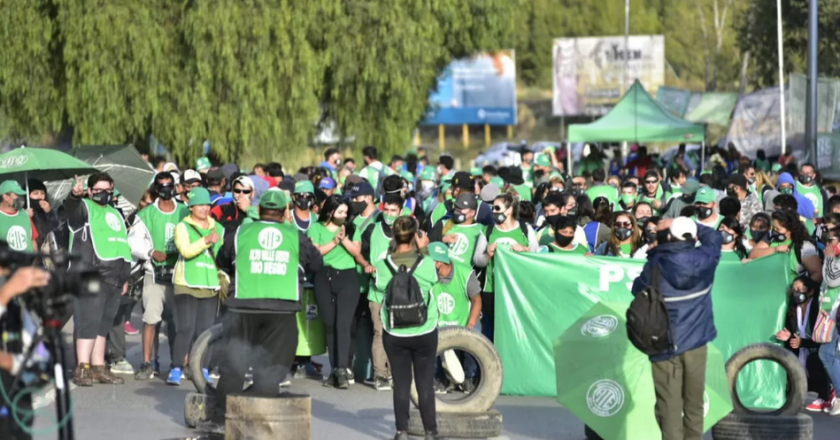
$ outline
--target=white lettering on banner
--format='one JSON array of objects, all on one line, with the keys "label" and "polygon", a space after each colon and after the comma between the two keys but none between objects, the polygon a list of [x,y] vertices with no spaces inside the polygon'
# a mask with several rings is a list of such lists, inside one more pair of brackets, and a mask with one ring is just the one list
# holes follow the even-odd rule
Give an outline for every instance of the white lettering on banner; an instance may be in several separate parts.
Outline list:
[{"label": "white lettering on banner", "polygon": [[597,416],[602,417],[610,417],[618,413],[623,406],[624,400],[624,391],[621,385],[614,381],[606,379],[602,379],[592,384],[588,390],[586,397],[587,405],[591,412]]},{"label": "white lettering on banner", "polygon": [[254,274],[275,275],[286,275],[287,271],[287,266],[290,260],[290,255],[289,251],[277,250],[251,249],[249,253],[249,259],[251,263],[250,273]]},{"label": "white lettering on banner", "polygon": [[438,296],[438,308],[442,314],[449,314],[453,312],[455,307],[455,301],[453,297],[449,294],[445,292],[441,292]]},{"label": "white lettering on banner", "polygon": [[24,228],[18,225],[15,225],[10,228],[7,233],[6,241],[13,250],[20,251],[27,249],[27,235]]},{"label": "white lettering on banner", "polygon": [[635,268],[629,268],[626,272],[621,266],[611,265],[604,265],[599,268],[599,289],[602,293],[610,290],[610,284],[624,281],[626,278],[626,287],[628,291],[632,290],[633,281],[642,273],[642,267]]},{"label": "white lettering on banner", "polygon": [[165,253],[175,253],[177,250],[176,246],[174,242],[174,233],[176,225],[172,223],[166,223],[165,230],[165,239],[164,237],[165,245]]}]

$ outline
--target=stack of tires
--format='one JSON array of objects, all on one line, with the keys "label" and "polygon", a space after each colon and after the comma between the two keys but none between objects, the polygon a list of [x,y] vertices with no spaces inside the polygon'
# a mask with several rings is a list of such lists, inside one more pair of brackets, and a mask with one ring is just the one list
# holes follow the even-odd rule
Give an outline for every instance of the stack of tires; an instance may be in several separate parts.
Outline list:
[{"label": "stack of tires", "polygon": [[[807,394],[807,379],[806,374],[797,357],[786,349],[769,343],[760,343],[747,346],[735,353],[726,364],[726,372],[732,396],[733,412],[724,418],[712,428],[712,435],[714,440],[811,440],[813,436],[813,420],[802,412]],[[757,360],[769,360],[780,364],[787,373],[787,387],[784,406],[776,410],[760,412],[744,407],[737,394],[736,381],[739,373],[747,364]]]},{"label": "stack of tires", "polygon": [[[436,400],[437,423],[439,435],[445,438],[488,438],[500,436],[502,428],[502,414],[492,408],[502,390],[502,365],[500,357],[493,344],[479,332],[463,327],[453,326],[439,328],[438,356],[449,350],[457,350],[467,352],[476,359],[480,373],[480,381],[474,391],[460,399],[453,401]],[[410,412],[409,434],[415,436],[424,436],[424,431],[419,411],[413,407]],[[416,408],[418,403],[416,389],[412,386],[411,399]]]}]

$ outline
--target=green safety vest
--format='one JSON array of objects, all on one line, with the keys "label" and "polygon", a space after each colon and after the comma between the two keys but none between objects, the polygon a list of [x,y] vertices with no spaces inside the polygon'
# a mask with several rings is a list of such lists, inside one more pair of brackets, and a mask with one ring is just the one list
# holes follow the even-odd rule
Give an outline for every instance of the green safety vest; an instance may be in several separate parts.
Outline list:
[{"label": "green safety vest", "polygon": [[238,228],[235,240],[236,255],[235,298],[244,300],[259,299],[294,301],[299,301],[299,280],[298,276],[299,258],[299,233],[296,227],[282,223],[258,221]]},{"label": "green safety vest", "polygon": [[16,214],[10,215],[0,210],[0,237],[4,237],[10,248],[16,251],[29,252],[33,252],[32,237],[32,222],[27,212],[23,210],[18,210]]},{"label": "green safety vest", "polygon": [[554,242],[549,243],[545,246],[549,251],[556,254],[579,255],[584,255],[588,253],[589,249],[585,246],[575,243],[573,248],[569,250],[561,248]]},{"label": "green safety vest", "polygon": [[435,225],[439,221],[445,216],[447,212],[445,202],[440,202],[435,208],[432,213],[430,217],[431,225]]},{"label": "green safety vest", "polygon": [[121,259],[128,262],[132,261],[130,248],[128,244],[125,221],[118,211],[110,205],[102,206],[87,199],[82,199],[88,213],[88,222],[85,227],[90,234],[94,252],[101,261],[111,261]]},{"label": "green safety vest", "polygon": [[637,202],[645,202],[651,205],[655,216],[657,213],[661,213],[661,210],[653,207],[653,200],[659,200],[663,203],[660,208],[664,208],[665,202],[662,201],[663,199],[664,192],[661,185],[657,185],[657,190],[653,198],[649,197],[644,194],[640,194],[637,199]]},{"label": "green safety vest", "polygon": [[617,189],[610,185],[604,184],[599,184],[585,190],[585,194],[589,197],[590,201],[594,201],[597,197],[605,197],[614,207],[617,203],[619,198],[619,194]]},{"label": "green safety vest", "polygon": [[811,201],[816,211],[817,218],[823,218],[823,199],[821,190],[819,186],[815,184],[810,187],[806,187],[797,181],[796,184],[797,192],[805,197]]},{"label": "green safety vest", "polygon": [[446,235],[455,235],[458,240],[454,243],[449,245],[449,258],[454,264],[467,268],[471,268],[473,264],[473,258],[478,237],[485,233],[485,227],[480,224],[472,224],[470,225],[454,225]]},{"label": "green safety vest", "polygon": [[516,185],[512,187],[517,193],[522,201],[532,201],[532,188],[524,184],[522,185]]},{"label": "green safety vest", "polygon": [[[370,239],[370,263],[376,266],[386,258],[390,244],[392,238],[386,236],[382,227],[382,223],[378,221],[372,232]],[[379,290],[375,284],[375,280],[372,280],[368,295],[368,300],[374,302],[381,303],[383,298],[384,292]]]},{"label": "green safety vest", "polygon": [[829,288],[825,287],[821,293],[820,302],[821,308],[827,312],[830,312],[833,306],[837,300],[840,295],[840,287],[833,288]]},{"label": "green safety vest", "polygon": [[798,270],[799,263],[796,257],[795,252],[789,239],[785,241],[781,242],[770,243],[770,247],[777,247],[781,245],[785,245],[789,247],[790,264],[789,268],[791,272],[791,279],[795,278],[799,275]]},{"label": "green safety vest", "polygon": [[138,213],[138,217],[143,221],[151,236],[154,250],[169,255],[168,259],[163,262],[152,261],[155,266],[160,266],[173,267],[177,261],[178,257],[178,252],[174,240],[174,236],[175,228],[180,221],[189,214],[188,208],[184,204],[175,203],[175,208],[173,212],[169,213],[165,213],[161,211],[156,200],[155,203],[146,207]]},{"label": "green safety vest", "polygon": [[[372,216],[377,215],[377,211],[373,211],[370,216],[366,217],[359,215],[354,218],[353,222],[355,229],[353,240],[355,242],[360,242],[365,229],[371,224],[373,223],[374,219],[367,220]],[[365,272],[364,267],[360,265],[356,265],[357,273],[357,277],[359,281],[360,289],[360,294],[365,295],[368,293],[371,276]],[[376,262],[371,260],[370,264],[374,264]]]},{"label": "green safety vest", "polygon": [[464,326],[468,323],[471,306],[467,292],[467,282],[472,272],[470,268],[453,265],[452,270],[453,270],[451,282],[445,284],[439,281],[432,288],[432,293],[439,312],[438,323],[438,327],[451,326]]},{"label": "green safety vest", "polygon": [[[195,289],[205,289],[216,290],[220,288],[218,277],[218,270],[214,260],[213,255],[217,255],[222,245],[221,239],[212,246],[213,250],[212,256],[209,248],[202,252],[197,256],[191,259],[187,260],[180,254],[176,263],[176,272],[178,272],[178,266],[182,266],[186,286]],[[204,229],[187,223],[186,220],[182,220],[186,227],[188,233],[189,241],[192,243],[212,233],[211,229]],[[224,230],[220,223],[215,222],[215,232],[221,236],[224,236]],[[194,229],[197,227],[201,234]]]},{"label": "green safety vest", "polygon": [[[488,246],[497,243],[496,254],[502,248],[509,248],[516,244],[528,246],[528,239],[523,232],[520,225],[516,224],[510,231],[501,231],[498,226],[494,227],[488,239]],[[493,270],[494,266],[493,262],[495,255],[494,253],[494,257],[489,263],[487,268],[484,292],[494,292]]]},{"label": "green safety vest", "polygon": [[528,186],[526,187],[533,188],[534,173],[533,166],[526,168],[520,165],[524,182],[523,186]]},{"label": "green safety vest", "polygon": [[547,221],[540,230],[536,232],[536,236],[539,246],[546,246],[554,242],[554,231],[550,224],[549,225]]},{"label": "green safety vest", "polygon": [[387,290],[387,286],[392,277],[391,273],[385,265],[390,264],[396,272],[398,267],[394,266],[390,256],[376,263],[376,288],[371,290],[378,290],[384,293],[378,303],[382,304],[380,315],[384,330],[395,336],[417,336],[431,332],[437,327],[438,317],[437,303],[432,301],[431,292],[432,286],[437,282],[437,276],[433,260],[425,256],[412,275],[417,281],[423,295],[423,299],[428,305],[427,319],[423,325],[413,328],[391,329],[387,306],[384,302],[384,294]]},{"label": "green safety vest", "polygon": [[374,189],[378,197],[378,188],[380,173],[384,176],[388,176],[394,173],[393,171],[385,165],[379,161],[379,168],[369,165],[363,168],[359,173],[360,176],[367,179],[368,181]]}]

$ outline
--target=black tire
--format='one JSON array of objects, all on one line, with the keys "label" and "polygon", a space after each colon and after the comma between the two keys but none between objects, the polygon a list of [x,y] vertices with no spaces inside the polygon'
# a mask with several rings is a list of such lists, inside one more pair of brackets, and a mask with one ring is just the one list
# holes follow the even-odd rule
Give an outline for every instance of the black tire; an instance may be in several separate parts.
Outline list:
[{"label": "black tire", "polygon": [[[438,356],[446,350],[455,349],[470,353],[477,361],[481,379],[473,392],[460,399],[452,401],[445,401],[436,398],[436,409],[438,413],[485,413],[492,408],[501,391],[503,376],[502,363],[498,352],[491,341],[480,333],[465,327],[453,326],[439,328]],[[414,383],[412,383],[411,392],[411,400],[415,407],[418,407],[418,396]]]},{"label": "black tire", "polygon": [[585,432],[585,438],[588,440],[602,440],[604,439],[600,436],[593,430],[588,426],[585,425],[584,434]]},{"label": "black tire", "polygon": [[[726,363],[726,374],[731,392],[734,414],[773,415],[793,417],[802,412],[807,394],[807,380],[806,373],[796,356],[786,349],[769,343],[757,343],[745,347],[735,353]],[[753,410],[744,406],[736,392],[736,380],[742,368],[749,363],[758,360],[771,360],[781,365],[786,372],[788,381],[784,405],[777,410],[761,412]]]},{"label": "black tire", "polygon": [[[444,438],[458,438],[481,439],[491,438],[500,436],[502,428],[502,415],[497,409],[484,412],[476,413],[436,413],[436,419],[439,435]],[[425,433],[420,413],[417,409],[411,407],[409,425],[407,431],[409,435],[422,437]]]},{"label": "black tire", "polygon": [[204,421],[209,419],[211,415],[210,412],[215,404],[215,397],[199,393],[188,393],[185,398],[184,419],[186,426],[194,428]]},{"label": "black tire", "polygon": [[191,379],[198,393],[207,394],[207,384],[201,369],[206,362],[202,362],[204,357],[207,352],[210,345],[211,344],[221,339],[222,331],[222,324],[217,324],[212,326],[199,336],[194,343],[189,354],[189,371]]},{"label": "black tire", "polygon": [[813,440],[813,421],[811,417],[801,413],[794,416],[761,415],[755,414],[730,414],[718,422],[712,429],[712,439],[717,440]]}]

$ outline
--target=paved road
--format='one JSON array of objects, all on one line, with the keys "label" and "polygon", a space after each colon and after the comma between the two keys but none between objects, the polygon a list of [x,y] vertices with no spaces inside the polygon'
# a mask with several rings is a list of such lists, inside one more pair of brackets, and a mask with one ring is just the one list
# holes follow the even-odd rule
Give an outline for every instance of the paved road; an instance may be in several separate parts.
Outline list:
[{"label": "paved road", "polygon": [[[196,435],[183,422],[184,396],[195,388],[187,381],[180,387],[167,386],[160,378],[142,383],[127,375],[126,384],[121,386],[99,385],[90,388],[74,389],[76,438],[82,440],[114,439],[129,440],[151,440],[183,438]],[[345,391],[322,387],[319,382],[307,379],[293,381],[292,391],[301,391],[312,395],[312,421],[313,439],[367,440],[392,438],[394,429],[390,392],[377,392],[367,386],[358,384]],[[553,399],[507,396],[501,396],[495,407],[504,415],[504,434],[496,440],[546,440],[550,439],[583,440],[583,424]],[[815,415],[815,440],[836,440],[840,427],[840,418],[831,418],[826,415]],[[39,417],[36,429],[46,429],[53,420],[54,409],[50,392],[36,397],[36,405],[47,415]],[[140,361],[139,336],[129,336],[129,359],[135,367]],[[36,435],[37,439],[54,439],[55,435]],[[162,341],[162,351],[168,351]],[[712,439],[708,433],[705,439]]]}]

